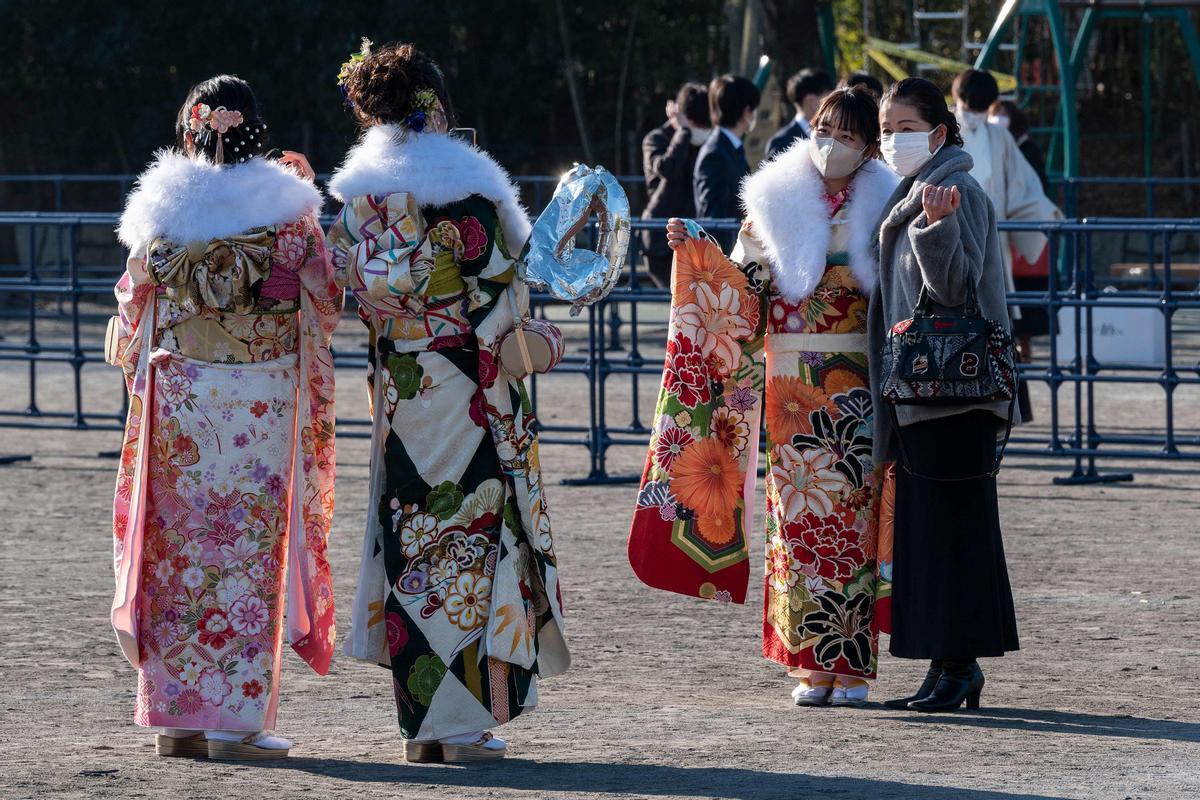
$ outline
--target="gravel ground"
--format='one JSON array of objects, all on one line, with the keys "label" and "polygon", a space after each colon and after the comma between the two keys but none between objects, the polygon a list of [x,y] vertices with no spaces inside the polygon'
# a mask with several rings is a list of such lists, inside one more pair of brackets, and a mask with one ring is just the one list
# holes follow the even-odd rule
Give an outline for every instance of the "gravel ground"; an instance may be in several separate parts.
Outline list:
[{"label": "gravel ground", "polygon": [[[1136,482],[1105,486],[1055,486],[1068,465],[1046,459],[1013,459],[1001,477],[1001,510],[1024,650],[983,665],[989,677],[981,711],[929,716],[882,709],[798,709],[790,703],[790,679],[758,655],[761,605],[718,606],[642,587],[626,564],[624,542],[636,490],[631,485],[563,486],[554,481],[586,475],[585,450],[565,445],[546,446],[543,458],[553,505],[574,665],[566,675],[543,682],[542,706],[503,729],[512,753],[504,763],[469,767],[404,764],[387,674],[341,657],[328,677],[316,677],[287,650],[279,731],[297,742],[290,759],[272,765],[248,766],[156,758],[150,735],[131,724],[135,675],[120,656],[106,619],[112,586],[108,521],[115,463],[95,454],[118,447],[117,433],[0,429],[0,454],[31,453],[34,460],[0,468],[0,797],[311,796],[457,798],[988,798],[1187,798],[1200,796],[1200,591],[1196,587],[1200,470],[1186,465],[1131,464]],[[342,439],[332,552],[342,631],[347,629],[366,499],[368,454],[363,440]],[[1129,429],[1161,419],[1161,390],[1114,386],[1099,391],[1109,420]],[[578,379],[544,382],[541,413],[546,421],[580,423]],[[883,657],[874,699],[897,696],[919,682],[924,665]],[[360,375],[340,372],[340,413],[363,416]],[[0,369],[0,392],[7,408],[25,402],[24,368]],[[1200,431],[1200,402],[1180,390],[1177,425]],[[94,367],[84,390],[111,403],[115,374]],[[609,467],[618,474],[639,470],[642,450],[615,447]],[[46,370],[42,406],[63,407],[69,400]],[[1049,417],[1045,391],[1037,391],[1039,424]],[[614,383],[612,411],[629,393]]]}]

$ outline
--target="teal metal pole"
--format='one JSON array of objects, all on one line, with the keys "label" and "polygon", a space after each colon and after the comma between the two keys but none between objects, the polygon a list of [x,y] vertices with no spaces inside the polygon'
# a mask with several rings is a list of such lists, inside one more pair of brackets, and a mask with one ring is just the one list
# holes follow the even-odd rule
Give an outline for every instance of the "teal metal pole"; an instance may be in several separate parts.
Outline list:
[{"label": "teal metal pole", "polygon": [[1045,0],[1044,5],[1049,26],[1060,80],[1060,95],[1059,100],[1063,131],[1063,177],[1077,177],[1078,171],[1079,139],[1074,77],[1070,62],[1070,49],[1068,45],[1065,28],[1060,8],[1057,0]]},{"label": "teal metal pole", "polygon": [[1015,17],[1021,6],[1021,0],[1006,0],[993,25],[984,47],[978,56],[974,65],[976,69],[985,70],[991,65]]},{"label": "teal metal pole", "polygon": [[821,3],[817,9],[818,31],[825,69],[828,75],[837,75],[836,63],[837,49],[835,24],[832,3]]}]

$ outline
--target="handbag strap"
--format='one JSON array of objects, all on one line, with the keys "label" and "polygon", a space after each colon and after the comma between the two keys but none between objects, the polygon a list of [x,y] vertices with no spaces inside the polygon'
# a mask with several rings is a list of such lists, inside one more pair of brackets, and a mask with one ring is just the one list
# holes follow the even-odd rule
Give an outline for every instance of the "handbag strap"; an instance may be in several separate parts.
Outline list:
[{"label": "handbag strap", "polygon": [[[966,287],[966,295],[963,306],[965,316],[982,317],[982,310],[978,300],[977,286],[982,277],[982,273],[979,280],[968,280]],[[931,302],[927,284],[923,280],[917,302],[913,310],[913,318],[927,317],[931,316],[929,307]]]},{"label": "handbag strap", "polygon": [[914,477],[935,482],[956,483],[996,477],[1001,469],[1002,460],[1011,436],[1015,409],[1017,401],[1017,393],[1014,388],[1013,397],[1010,399],[1004,435],[990,471],[977,475],[954,478],[942,478],[925,475],[912,469],[911,462],[903,440],[902,427],[899,422],[895,403],[887,402],[895,431],[900,456],[898,460],[905,472]]}]

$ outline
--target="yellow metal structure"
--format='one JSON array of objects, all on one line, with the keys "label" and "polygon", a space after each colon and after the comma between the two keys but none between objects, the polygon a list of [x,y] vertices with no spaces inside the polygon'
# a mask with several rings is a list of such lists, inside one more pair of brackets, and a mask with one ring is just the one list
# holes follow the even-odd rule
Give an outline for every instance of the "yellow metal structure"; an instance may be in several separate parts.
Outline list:
[{"label": "yellow metal structure", "polygon": [[[974,65],[918,49],[906,47],[874,37],[867,37],[865,48],[866,55],[876,62],[896,80],[908,77],[908,73],[896,62],[894,58],[934,65],[949,72],[955,73],[975,67]],[[996,80],[1001,94],[1014,92],[1018,84],[1015,76],[997,70],[988,70]]]}]

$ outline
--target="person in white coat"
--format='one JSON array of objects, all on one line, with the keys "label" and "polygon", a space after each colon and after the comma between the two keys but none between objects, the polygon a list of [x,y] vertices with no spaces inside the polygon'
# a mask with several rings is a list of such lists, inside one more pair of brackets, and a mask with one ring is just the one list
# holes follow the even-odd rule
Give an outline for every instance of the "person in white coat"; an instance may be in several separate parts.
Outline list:
[{"label": "person in white coat", "polygon": [[[1040,177],[1022,153],[1013,136],[1002,126],[988,121],[989,110],[999,97],[999,89],[994,77],[986,71],[968,69],[954,78],[952,89],[964,150],[974,161],[969,174],[981,185],[995,207],[996,221],[1044,221],[1062,218],[1062,213],[1046,195]],[[1016,291],[1013,273],[1013,254],[1018,253],[1027,262],[1036,263],[1047,246],[1047,236],[1037,231],[1000,231],[1001,254],[1005,265],[1004,277],[1007,291]],[[1027,421],[1033,419],[1026,386],[1022,383],[1020,389],[1022,418]],[[1010,314],[1015,323],[1022,318],[1021,308],[1012,305]],[[1021,352],[1024,361],[1031,360],[1027,348]]]}]

